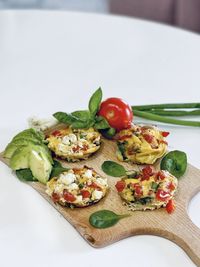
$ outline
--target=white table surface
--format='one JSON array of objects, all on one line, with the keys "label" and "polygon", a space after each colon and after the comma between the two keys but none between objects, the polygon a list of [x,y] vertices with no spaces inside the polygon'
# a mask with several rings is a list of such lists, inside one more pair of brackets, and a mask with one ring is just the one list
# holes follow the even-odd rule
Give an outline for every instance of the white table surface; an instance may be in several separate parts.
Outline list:
[{"label": "white table surface", "polygon": [[[131,104],[137,104],[171,102],[185,102],[200,101],[200,36],[158,24],[132,19],[100,15],[63,12],[37,11],[0,11],[0,149],[2,150],[13,135],[27,126],[26,121],[29,116],[50,117],[54,111],[70,111],[86,107],[89,96],[97,87],[102,86],[104,93],[104,97],[115,96],[122,97]],[[0,266],[5,267],[17,266],[24,267],[80,266],[95,267],[101,266],[180,267],[195,266],[182,249],[171,242],[162,238],[151,236],[143,236],[131,237],[102,249],[95,249],[89,246],[69,223],[35,191],[17,180],[4,164],[0,163]],[[200,168],[199,156],[200,140],[200,129],[161,125],[160,127],[172,133],[168,139],[171,147],[187,152],[189,160],[193,165]],[[200,193],[193,199],[189,209],[189,213],[193,221],[200,227],[200,215],[199,211]]]}]

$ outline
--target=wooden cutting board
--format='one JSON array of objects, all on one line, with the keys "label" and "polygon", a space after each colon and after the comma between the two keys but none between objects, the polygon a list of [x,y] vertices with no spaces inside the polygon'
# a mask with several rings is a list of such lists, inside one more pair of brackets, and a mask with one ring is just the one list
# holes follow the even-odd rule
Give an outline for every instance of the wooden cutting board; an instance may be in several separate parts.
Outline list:
[{"label": "wooden cutting board", "polygon": [[[194,195],[200,191],[200,170],[199,170],[189,164],[186,174],[179,181],[178,193],[175,198],[176,204],[176,209],[174,213],[169,215],[165,209],[161,209],[152,211],[128,211],[133,215],[120,221],[115,226],[105,229],[95,229],[90,225],[88,220],[90,215],[97,210],[108,209],[113,211],[119,214],[123,214],[127,213],[127,208],[121,204],[122,202],[115,189],[115,184],[118,178],[108,177],[108,181],[110,188],[108,195],[98,203],[92,206],[84,208],[74,208],[76,209],[65,208],[57,204],[54,204],[45,192],[45,186],[38,182],[29,183],[29,185],[37,191],[52,205],[62,214],[64,218],[70,222],[74,227],[89,244],[94,247],[103,247],[130,236],[142,234],[147,234],[159,236],[166,238],[174,242],[184,250],[197,266],[200,266],[200,230],[190,219],[187,212],[189,202]],[[115,154],[116,145],[114,142],[107,140],[103,140],[102,146],[98,152],[87,160],[77,163],[69,163],[62,161],[63,165],[70,167],[81,167],[85,165],[92,167],[100,174],[106,177],[101,168],[102,163],[106,160],[110,160],[117,161]],[[133,166],[137,169],[142,167],[135,166],[126,163],[122,164],[128,169],[133,169]],[[1,153],[0,158],[4,163],[7,163]]]}]

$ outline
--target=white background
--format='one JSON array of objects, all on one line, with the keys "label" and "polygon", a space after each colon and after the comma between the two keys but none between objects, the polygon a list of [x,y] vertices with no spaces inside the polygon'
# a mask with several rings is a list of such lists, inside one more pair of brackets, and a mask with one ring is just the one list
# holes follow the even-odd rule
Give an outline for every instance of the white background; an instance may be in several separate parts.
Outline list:
[{"label": "white background", "polygon": [[[13,135],[27,126],[26,119],[32,115],[45,118],[57,111],[70,111],[86,107],[89,97],[96,88],[102,86],[104,93],[104,97],[115,96],[121,97],[133,105],[152,103],[181,102],[200,102],[200,36],[154,23],[149,23],[138,20],[101,15],[61,12],[35,11],[23,12],[1,11],[0,16],[0,148],[2,151]],[[183,267],[195,266],[185,253],[177,246],[171,242],[162,238],[150,236],[139,236],[129,238],[102,249],[94,249],[85,242],[67,221],[62,218],[38,193],[15,178],[4,164],[0,163],[0,259],[2,267],[19,266],[41,267],[64,266],[121,266],[141,266]],[[200,130],[195,128],[158,125],[163,129],[171,132],[169,139],[170,149],[179,149],[185,151],[188,155],[189,162],[200,168],[199,156],[200,140]],[[200,201],[200,194],[193,199],[189,209],[189,213],[193,221],[200,227],[199,205]]]}]

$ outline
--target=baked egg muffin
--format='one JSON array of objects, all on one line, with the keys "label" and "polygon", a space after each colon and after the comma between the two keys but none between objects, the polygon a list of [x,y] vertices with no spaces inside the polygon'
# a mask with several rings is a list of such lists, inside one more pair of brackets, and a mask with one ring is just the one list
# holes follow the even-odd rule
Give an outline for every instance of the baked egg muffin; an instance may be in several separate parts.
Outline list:
[{"label": "baked egg muffin", "polygon": [[52,178],[47,184],[46,192],[52,199],[56,203],[73,208],[74,207],[85,207],[96,203],[100,201],[106,194],[108,190],[108,186],[107,179],[102,177],[96,173],[93,169],[86,166],[82,168],[78,169],[70,169],[62,173],[57,177]]},{"label": "baked egg muffin", "polygon": [[48,147],[55,153],[55,155],[59,157],[73,162],[88,158],[91,155],[97,151],[100,147],[101,142],[101,138],[100,133],[93,128],[85,129],[73,129],[69,127],[65,129],[57,130],[53,131],[47,138],[48,143]]},{"label": "baked egg muffin", "polygon": [[167,143],[165,137],[170,133],[166,132],[163,132],[152,126],[139,126],[133,125],[130,129],[126,129],[121,131],[116,135],[117,145],[117,158],[121,161],[127,161],[138,164],[153,164],[156,160],[160,158],[166,153],[167,149]]},{"label": "baked egg muffin", "polygon": [[167,171],[163,171],[154,172],[151,166],[147,166],[141,170],[143,171],[133,173],[117,182],[115,186],[120,196],[129,210],[135,211],[138,210],[152,210],[157,209],[161,207],[166,207],[167,211],[171,214],[173,207],[173,199],[175,194],[177,190],[178,182],[177,178],[171,174]]}]

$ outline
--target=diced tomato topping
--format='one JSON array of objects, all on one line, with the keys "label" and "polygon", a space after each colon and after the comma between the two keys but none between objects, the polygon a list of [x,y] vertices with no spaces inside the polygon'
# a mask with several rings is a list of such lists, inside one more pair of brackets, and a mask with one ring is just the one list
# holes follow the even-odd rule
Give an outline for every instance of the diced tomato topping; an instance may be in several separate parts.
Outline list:
[{"label": "diced tomato topping", "polygon": [[86,144],[84,144],[82,148],[83,152],[84,151],[88,150],[89,146]]},{"label": "diced tomato topping", "polygon": [[128,138],[131,138],[133,136],[131,135],[127,135],[129,134],[121,136],[116,137],[117,140],[124,140]]},{"label": "diced tomato topping", "polygon": [[175,204],[173,200],[174,199],[170,199],[166,206],[166,209],[169,214],[172,214],[170,213],[174,212],[175,208]]},{"label": "diced tomato topping", "polygon": [[123,181],[118,181],[115,186],[118,192],[122,192],[126,186],[126,183]]},{"label": "diced tomato topping", "polygon": [[161,171],[159,171],[156,176],[157,180],[164,180],[165,178],[165,174]]},{"label": "diced tomato topping", "polygon": [[59,194],[55,193],[54,191],[52,194],[52,199],[54,203],[58,202],[60,198]]},{"label": "diced tomato topping", "polygon": [[81,190],[81,194],[83,198],[89,198],[91,195],[91,193],[87,190]]},{"label": "diced tomato topping", "polygon": [[101,187],[99,186],[94,182],[93,181],[91,185],[88,186],[92,188],[93,188],[97,190],[101,190]]},{"label": "diced tomato topping", "polygon": [[146,166],[146,167],[142,169],[142,180],[149,180],[150,176],[154,175],[153,174],[153,168],[152,170],[151,166],[147,165],[149,166]]},{"label": "diced tomato topping", "polygon": [[144,139],[149,143],[153,143],[152,142],[154,138],[154,136],[149,134],[143,134]]},{"label": "diced tomato topping", "polygon": [[78,152],[81,148],[78,144],[77,146],[73,147],[72,149],[74,153]]},{"label": "diced tomato topping", "polygon": [[168,145],[168,142],[164,140],[161,140],[158,142]]},{"label": "diced tomato topping", "polygon": [[170,195],[171,194],[161,189],[158,189],[157,193],[156,194],[156,199],[160,201],[167,201],[169,199]]},{"label": "diced tomato topping", "polygon": [[171,133],[164,131],[162,132],[161,133],[163,137],[166,137]]},{"label": "diced tomato topping", "polygon": [[171,182],[167,187],[168,187],[170,191],[173,191],[175,189],[175,185]]},{"label": "diced tomato topping", "polygon": [[63,197],[66,201],[73,202],[76,200],[76,197],[65,189],[63,191]]},{"label": "diced tomato topping", "polygon": [[60,136],[61,134],[62,133],[58,130],[56,130],[52,132],[52,135],[56,137],[56,136]]},{"label": "diced tomato topping", "polygon": [[138,184],[133,184],[133,189],[134,187],[135,193],[136,195],[141,196],[142,194],[142,187]]}]

